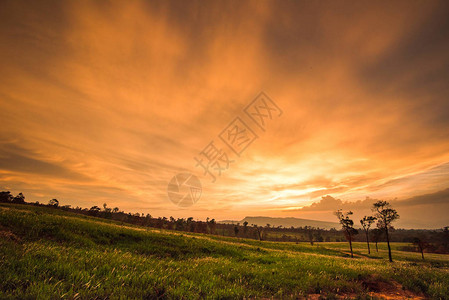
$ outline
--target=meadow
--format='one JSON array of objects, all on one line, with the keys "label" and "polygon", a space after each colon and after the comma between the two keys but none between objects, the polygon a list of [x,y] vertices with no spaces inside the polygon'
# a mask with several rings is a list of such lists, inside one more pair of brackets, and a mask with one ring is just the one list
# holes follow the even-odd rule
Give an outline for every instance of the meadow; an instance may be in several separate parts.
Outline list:
[{"label": "meadow", "polygon": [[297,243],[260,241],[126,225],[113,221],[75,214],[46,207],[37,207],[14,204],[0,204],[0,299],[195,299],[199,298],[222,299],[260,298],[344,299],[397,299],[412,298],[449,299],[449,255],[426,253],[424,262],[419,253],[404,252],[397,249],[404,244],[393,243],[393,263],[389,263],[385,243],[379,243],[379,252],[373,251],[368,256],[365,243],[354,243],[354,259],[349,258],[347,243]]}]

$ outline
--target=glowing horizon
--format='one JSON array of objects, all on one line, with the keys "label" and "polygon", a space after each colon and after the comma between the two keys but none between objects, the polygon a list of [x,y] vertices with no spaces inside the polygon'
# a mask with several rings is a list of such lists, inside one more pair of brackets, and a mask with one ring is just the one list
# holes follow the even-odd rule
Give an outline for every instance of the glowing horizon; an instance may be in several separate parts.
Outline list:
[{"label": "glowing horizon", "polygon": [[[86,207],[103,204],[129,211],[161,216],[227,219],[240,219],[250,215],[309,218],[335,221],[330,211],[300,210],[322,200],[326,196],[354,203],[367,198],[408,200],[421,195],[432,195],[449,188],[449,103],[448,99],[449,31],[448,4],[444,2],[359,2],[355,3],[315,2],[236,1],[218,2],[145,1],[98,3],[92,1],[36,2],[13,1],[2,3],[0,35],[1,70],[0,189],[24,193],[27,201],[47,202],[56,197],[63,204]],[[228,125],[262,90],[284,111],[281,117],[272,120],[265,132],[250,124],[258,137],[230,166],[214,183],[196,167],[194,157]],[[200,178],[203,189],[201,199],[193,206],[186,208],[176,206],[167,198],[167,184],[173,176],[182,172],[192,172]],[[403,209],[402,218],[410,224],[421,214],[435,226],[449,222],[445,213],[449,207],[449,198],[444,195],[441,201],[410,205]]]}]

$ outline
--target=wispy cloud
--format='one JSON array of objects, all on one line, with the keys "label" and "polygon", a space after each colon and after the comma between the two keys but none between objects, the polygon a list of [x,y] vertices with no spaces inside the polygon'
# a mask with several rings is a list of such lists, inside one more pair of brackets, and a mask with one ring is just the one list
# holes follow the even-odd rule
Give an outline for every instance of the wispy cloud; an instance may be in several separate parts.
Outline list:
[{"label": "wispy cloud", "polygon": [[[449,120],[448,93],[449,42],[445,39],[449,31],[448,4],[444,2],[364,2],[236,1],[218,2],[144,1],[101,3],[91,1],[45,2],[7,1],[0,4],[0,68],[0,188],[29,192],[28,198],[44,201],[53,197],[78,205],[100,204],[104,201],[127,210],[148,211],[155,215],[233,218],[262,214],[283,215],[300,216],[296,208],[316,202],[327,195],[353,202],[366,198],[404,199],[445,189],[448,175]],[[261,90],[266,91],[285,112],[255,142],[213,185],[192,160],[243,108]],[[181,170],[195,172],[203,182],[203,197],[193,208],[180,209],[167,200],[166,190],[169,179]]]}]

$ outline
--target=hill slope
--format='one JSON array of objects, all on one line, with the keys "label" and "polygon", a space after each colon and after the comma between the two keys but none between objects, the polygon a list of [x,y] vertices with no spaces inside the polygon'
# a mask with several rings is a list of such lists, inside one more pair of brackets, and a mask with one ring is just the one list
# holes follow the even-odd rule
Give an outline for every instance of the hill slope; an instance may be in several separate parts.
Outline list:
[{"label": "hill slope", "polygon": [[363,243],[354,243],[356,259],[348,259],[346,243],[333,243],[311,246],[306,244],[278,243],[186,233],[139,227],[123,226],[115,222],[68,213],[50,208],[0,204],[0,299],[49,298],[90,299],[98,297],[111,299],[122,298],[145,299],[274,297],[279,298],[300,298],[306,295],[319,293],[327,297],[340,296],[385,296],[398,294],[403,298],[424,292],[435,299],[448,298],[449,274],[449,256],[428,254],[428,261],[422,262],[418,254],[394,251],[395,264],[386,263],[385,245],[381,245],[379,253],[367,257]]}]

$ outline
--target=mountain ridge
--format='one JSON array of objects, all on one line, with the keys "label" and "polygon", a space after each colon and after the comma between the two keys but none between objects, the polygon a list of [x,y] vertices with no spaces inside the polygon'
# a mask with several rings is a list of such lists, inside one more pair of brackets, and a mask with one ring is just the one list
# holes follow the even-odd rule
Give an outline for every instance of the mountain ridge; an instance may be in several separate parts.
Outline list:
[{"label": "mountain ridge", "polygon": [[247,216],[240,221],[236,220],[223,220],[218,222],[224,224],[226,223],[231,224],[241,223],[247,221],[249,225],[265,226],[268,224],[275,227],[282,226],[286,228],[295,227],[300,227],[309,226],[326,229],[339,228],[339,223],[335,222],[323,221],[308,219],[299,218],[293,217],[277,217],[255,216]]}]

